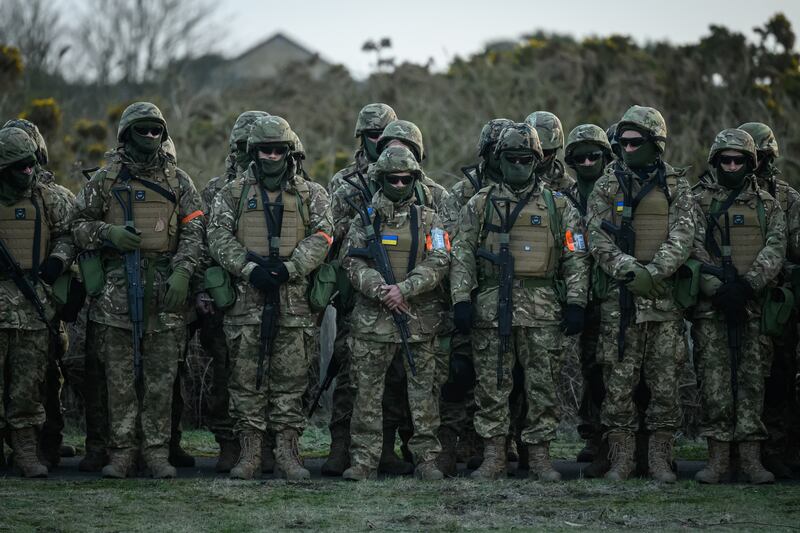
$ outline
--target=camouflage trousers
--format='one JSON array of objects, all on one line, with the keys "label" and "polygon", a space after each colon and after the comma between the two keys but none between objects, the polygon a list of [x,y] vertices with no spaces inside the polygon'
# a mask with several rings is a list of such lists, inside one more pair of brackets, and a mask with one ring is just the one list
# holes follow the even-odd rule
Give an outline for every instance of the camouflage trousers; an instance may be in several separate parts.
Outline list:
[{"label": "camouflage trousers", "polygon": [[49,334],[48,330],[34,330],[0,329],[0,428],[20,429],[41,426],[45,421],[45,411],[42,401],[41,390],[44,384],[48,358],[47,354]]},{"label": "camouflage trousers", "polygon": [[584,330],[577,336],[573,338],[577,344],[583,384],[581,399],[578,413],[580,420],[577,430],[582,439],[590,439],[602,435],[601,412],[603,399],[605,395],[605,388],[603,380],[603,370],[597,359],[597,354],[600,332],[600,304],[590,302],[586,309]]},{"label": "camouflage trousers", "polygon": [[693,325],[694,353],[702,407],[700,426],[700,436],[728,442],[763,440],[767,438],[766,429],[761,419],[764,403],[764,378],[769,368],[770,340],[760,335],[758,319],[749,321],[743,326],[741,347],[737,368],[737,396],[735,413],[731,377],[730,354],[728,349],[727,326],[723,320],[711,318],[696,320]]},{"label": "camouflage trousers", "polygon": [[[101,351],[102,343],[97,342],[104,326],[89,320],[85,327],[85,348],[83,368],[83,377],[81,389],[84,402],[84,410],[86,430],[85,446],[88,453],[104,453],[109,444],[108,395],[108,386],[101,358]],[[125,344],[130,344],[130,333]]]},{"label": "camouflage trousers", "polygon": [[383,401],[387,374],[394,360],[402,361],[406,377],[408,397],[407,404],[411,413],[413,434],[409,442],[409,447],[417,462],[433,461],[441,449],[436,435],[439,425],[438,399],[439,393],[436,377],[437,368],[433,340],[411,344],[415,360],[416,376],[410,373],[401,344],[377,342],[351,337],[352,363],[352,374],[357,390],[351,424],[351,457],[353,465],[362,465],[372,470],[377,468],[382,445],[382,430],[385,426],[383,419]]},{"label": "camouflage trousers", "polygon": [[205,421],[209,430],[213,432],[217,441],[234,439],[233,420],[229,413],[229,383],[230,366],[221,313],[209,316],[201,316],[192,326],[197,333],[201,345],[206,355],[211,358],[211,376],[210,387],[205,397]]},{"label": "camouflage trousers", "polygon": [[[61,400],[62,386],[65,380],[59,361],[67,350],[68,341],[66,337],[66,330],[62,328],[60,336],[48,335],[48,359],[44,382],[42,384],[42,401],[45,409],[46,417],[40,433],[40,444],[49,448],[60,446],[63,439],[64,418]],[[60,323],[56,322],[57,328]]]},{"label": "camouflage trousers", "polygon": [[[137,397],[131,330],[95,323],[90,328],[96,336],[86,338],[88,343],[97,343],[94,348],[101,373],[105,378],[109,434],[108,449],[113,450],[129,450],[140,446],[143,451],[167,447],[170,438],[173,389],[185,340],[185,328],[177,328],[161,332],[146,333],[142,343],[143,365],[143,376],[141,406]],[[141,443],[137,438],[137,433],[141,435]]]},{"label": "camouflage trousers", "polygon": [[766,452],[772,454],[782,454],[786,448],[798,449],[800,445],[800,404],[795,393],[795,377],[798,371],[796,352],[798,348],[798,318],[796,310],[784,328],[783,336],[771,338],[773,351],[771,368],[765,384],[765,392],[763,421],[770,437],[764,446]]},{"label": "camouflage trousers", "polygon": [[450,356],[457,353],[466,360],[472,361],[471,344],[468,336],[456,334],[452,338],[452,343],[448,348],[440,342],[439,362],[441,375],[440,380],[442,391],[440,402],[440,409],[441,427],[446,428],[460,436],[474,432],[474,416],[477,409],[475,398],[474,382],[470,383],[457,383],[455,377],[450,375]]},{"label": "camouflage trousers", "polygon": [[679,374],[686,357],[686,346],[684,336],[684,324],[682,319],[674,321],[637,323],[628,325],[625,335],[625,348],[622,360],[619,360],[617,342],[618,322],[602,322],[597,356],[603,367],[603,375],[606,393],[602,405],[601,421],[607,430],[618,430],[634,433],[640,428],[640,420],[637,412],[636,393],[643,381],[651,396],[643,419],[645,428],[650,431],[676,431],[680,425],[681,415],[679,392]]},{"label": "camouflage trousers", "polygon": [[306,421],[303,400],[308,385],[310,361],[317,356],[317,338],[312,328],[301,328],[279,327],[273,345],[270,358],[264,360],[264,378],[260,389],[256,389],[256,382],[260,344],[260,325],[224,325],[224,331],[230,357],[229,391],[230,397],[229,411],[234,423],[236,434],[248,430],[280,432],[291,428],[302,434]]},{"label": "camouflage trousers", "polygon": [[516,430],[525,444],[538,444],[551,441],[555,438],[560,415],[556,389],[561,353],[561,333],[555,324],[537,327],[514,327],[507,352],[503,357],[502,365],[503,369],[501,384],[497,384],[497,360],[499,348],[499,340],[496,329],[473,329],[471,338],[473,357],[477,379],[475,391],[478,409],[475,416],[475,427],[479,435],[485,439],[508,435],[512,419],[509,402],[514,382],[512,374],[516,363],[521,367],[524,390],[524,399],[527,403],[527,411]]}]

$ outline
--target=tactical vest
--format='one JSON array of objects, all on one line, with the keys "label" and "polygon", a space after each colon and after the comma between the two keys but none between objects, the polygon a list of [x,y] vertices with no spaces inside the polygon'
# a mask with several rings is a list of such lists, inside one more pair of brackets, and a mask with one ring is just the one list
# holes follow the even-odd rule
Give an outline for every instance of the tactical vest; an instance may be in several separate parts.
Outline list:
[{"label": "tactical vest", "polygon": [[[142,239],[140,250],[145,253],[176,252],[178,245],[178,211],[180,186],[176,176],[174,165],[168,165],[171,170],[169,173],[161,172],[162,180],[145,180],[134,177],[124,182],[131,188],[134,224]],[[108,172],[104,185],[110,204],[104,218],[105,222],[117,225],[125,225],[126,221],[123,209],[114,193],[114,189],[123,185],[119,172]],[[123,200],[127,200],[127,192],[120,195]],[[149,188],[144,183],[150,184]]]},{"label": "tactical vest", "polygon": [[[750,206],[750,202],[735,200],[728,210],[728,216],[730,231],[731,255],[732,261],[739,275],[744,275],[749,271],[754,261],[766,244],[766,218],[762,199],[759,195],[754,205]],[[701,205],[706,216],[711,210],[717,210],[722,202],[713,200],[707,188],[701,198]],[[706,231],[713,231],[713,237],[717,245],[721,246],[722,240],[722,234],[719,227],[714,225],[706,228]],[[718,219],[720,226],[724,228],[724,215],[720,215]],[[710,249],[708,253],[714,253]]]},{"label": "tactical vest", "polygon": [[[261,188],[247,180],[243,187],[234,187],[232,192],[235,198],[238,193],[240,199],[238,219],[235,236],[248,250],[263,256],[269,255],[269,233],[266,221],[261,193]],[[309,209],[306,202],[310,194],[306,183],[298,183],[298,190],[295,194],[282,190],[281,197],[283,211],[281,226],[279,255],[284,258],[289,258],[297,246],[307,235],[309,227]],[[277,200],[277,193],[268,193],[270,202]]]},{"label": "tactical vest", "polygon": [[[426,233],[431,229],[433,211],[415,204],[410,208],[408,217],[401,218],[404,222],[401,227],[382,221],[379,233],[383,247],[386,251],[396,281],[400,282],[406,279],[408,273],[423,259],[426,245]],[[412,217],[416,216],[416,235],[414,231]]]},{"label": "tactical vest", "polygon": [[[562,242],[557,242],[555,236],[560,233],[560,223],[552,196],[548,190],[547,192],[531,198],[521,210],[509,234],[509,249],[514,258],[514,278],[552,278],[556,270]],[[492,253],[497,253],[500,248],[500,234],[494,231],[487,231],[483,246]],[[491,191],[486,198],[487,206],[484,223],[485,228],[490,224],[499,225],[499,218],[490,201]],[[498,208],[505,210],[504,203],[498,202]],[[510,208],[513,210],[515,203]]]},{"label": "tactical vest", "polygon": [[[640,201],[633,214],[632,224],[636,235],[635,240],[634,257],[645,265],[652,261],[661,244],[669,238],[669,214],[670,204],[664,190],[657,184]],[[618,189],[615,199],[613,213],[614,224],[619,225],[621,221],[624,202],[624,195],[618,184]],[[677,177],[669,174],[666,178],[667,190],[674,191],[677,185]]]},{"label": "tactical vest", "polygon": [[[0,206],[0,238],[5,244],[9,251],[24,270],[31,270],[38,267],[45,258],[49,249],[50,233],[50,228],[41,196],[35,200],[38,207],[38,211],[31,198],[24,198],[9,206]],[[35,247],[37,224],[40,228],[40,235],[38,241],[38,251]]]}]

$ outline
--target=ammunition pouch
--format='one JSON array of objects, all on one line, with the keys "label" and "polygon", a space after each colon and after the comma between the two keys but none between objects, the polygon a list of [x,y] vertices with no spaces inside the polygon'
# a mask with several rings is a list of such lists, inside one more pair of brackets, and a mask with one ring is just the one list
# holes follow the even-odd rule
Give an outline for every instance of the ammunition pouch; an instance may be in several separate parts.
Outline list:
[{"label": "ammunition pouch", "polygon": [[794,294],[788,287],[782,286],[768,290],[763,302],[762,307],[760,330],[763,335],[777,337],[783,334],[784,327],[789,320],[794,306]]},{"label": "ammunition pouch", "polygon": [[101,256],[99,251],[87,251],[80,254],[78,258],[78,263],[85,291],[89,296],[94,297],[99,296],[103,291],[105,284],[105,273]]},{"label": "ammunition pouch", "polygon": [[308,299],[312,310],[316,312],[324,311],[336,292],[338,275],[336,267],[330,263],[323,263],[312,275],[311,283],[309,285]]},{"label": "ammunition pouch", "polygon": [[205,289],[209,294],[213,300],[217,308],[223,310],[229,308],[235,303],[236,297],[236,293],[233,287],[230,275],[227,270],[219,266],[212,266],[205,271],[203,284]]},{"label": "ammunition pouch", "polygon": [[607,299],[612,285],[612,280],[608,275],[599,265],[596,261],[594,261],[591,268],[591,288],[594,299],[600,301]]},{"label": "ammunition pouch", "polygon": [[673,297],[677,305],[683,309],[688,309],[696,305],[700,291],[701,268],[702,263],[694,259],[690,259],[680,266],[673,278]]}]

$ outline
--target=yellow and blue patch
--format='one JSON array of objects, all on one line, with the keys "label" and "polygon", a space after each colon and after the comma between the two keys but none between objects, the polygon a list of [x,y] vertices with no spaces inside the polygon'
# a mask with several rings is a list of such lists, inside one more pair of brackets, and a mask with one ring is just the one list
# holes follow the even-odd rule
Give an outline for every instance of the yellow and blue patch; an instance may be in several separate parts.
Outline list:
[{"label": "yellow and blue patch", "polygon": [[623,212],[624,208],[624,201],[617,201],[616,204],[616,211],[619,213]]},{"label": "yellow and blue patch", "polygon": [[399,241],[398,236],[394,235],[382,235],[381,240],[382,238],[381,242],[383,245],[392,246],[397,246]]}]

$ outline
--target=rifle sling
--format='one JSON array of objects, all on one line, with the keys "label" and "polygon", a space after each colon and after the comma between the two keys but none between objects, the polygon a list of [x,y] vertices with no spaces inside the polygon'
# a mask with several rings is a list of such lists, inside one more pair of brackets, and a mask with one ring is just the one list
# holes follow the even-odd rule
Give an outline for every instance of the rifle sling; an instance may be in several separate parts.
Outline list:
[{"label": "rifle sling", "polygon": [[[715,198],[712,202],[707,216],[706,247],[712,254],[718,258],[722,258],[722,251],[714,236],[714,227],[718,227],[721,232],[725,231],[720,225],[718,219],[722,214],[727,212],[741,192],[741,188],[732,191],[721,204]],[[726,235],[726,240],[730,241],[730,235]]]},{"label": "rifle sling", "polygon": [[[493,224],[486,224],[485,226],[488,231],[499,233],[510,233],[519,215],[530,200],[533,193],[533,190],[517,202],[514,208],[509,215],[508,219],[504,221],[505,231],[503,227]],[[487,201],[491,202],[491,199],[487,197]]]},{"label": "rifle sling", "polygon": [[141,185],[164,197],[172,203],[177,205],[177,196],[171,191],[162,187],[156,183],[133,176],[125,165],[123,165],[117,177],[124,182],[128,182],[132,179],[136,179]]},{"label": "rifle sling", "polygon": [[419,247],[419,210],[415,204],[410,207],[410,218],[411,244],[408,261],[407,273],[410,273],[416,265],[416,258]]}]

